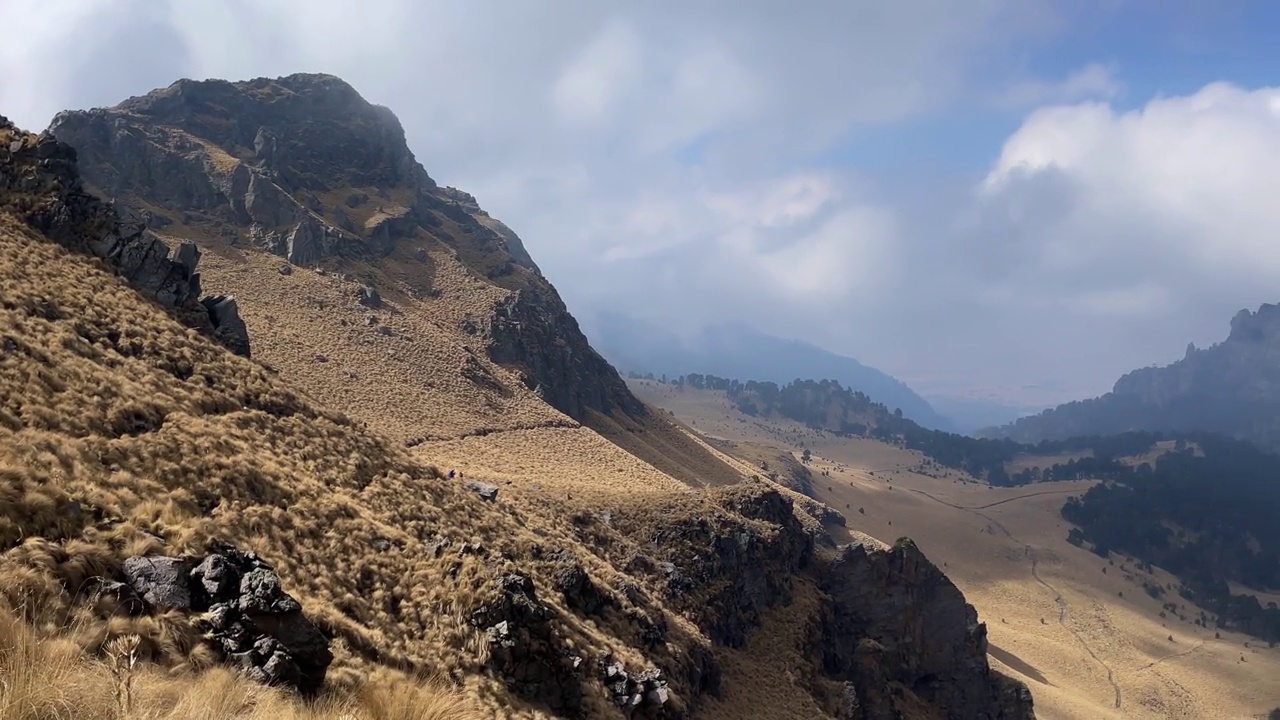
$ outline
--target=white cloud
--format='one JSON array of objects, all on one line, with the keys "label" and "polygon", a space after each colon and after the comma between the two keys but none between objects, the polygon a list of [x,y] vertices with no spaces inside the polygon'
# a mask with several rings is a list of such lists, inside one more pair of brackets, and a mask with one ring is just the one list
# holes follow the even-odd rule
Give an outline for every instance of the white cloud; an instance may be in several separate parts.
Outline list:
[{"label": "white cloud", "polygon": [[1091,63],[1071,73],[1060,81],[1054,82],[1041,79],[1024,80],[1013,84],[998,96],[996,104],[1014,108],[1034,107],[1048,104],[1077,102],[1083,100],[1110,100],[1123,95],[1124,87],[1116,76],[1114,67],[1099,63]]},{"label": "white cloud", "polygon": [[[1040,16],[1054,0],[905,0],[880,4],[827,0],[788,7],[766,0],[687,0],[678,4],[581,0],[438,0],[195,2],[124,2],[106,13],[96,1],[0,2],[0,17],[23,16],[33,30],[0,47],[0,112],[38,129],[59,109],[113,102],[185,76],[240,78],[311,70],[338,74],[402,118],[413,151],[436,180],[467,189],[522,236],[531,253],[579,315],[609,302],[616,311],[637,307],[675,321],[738,320],[778,334],[803,335],[910,377],[945,373],[974,383],[1016,385],[1051,379],[1066,387],[1100,389],[1119,372],[1218,338],[1234,310],[1271,299],[1280,265],[1280,205],[1271,198],[1280,182],[1279,90],[1212,85],[1188,97],[1161,97],[1131,111],[1113,106],[1126,92],[1116,67],[1093,63],[1061,78],[1016,83],[1000,94],[979,78],[994,67],[1016,66],[1018,43],[1045,29]],[[930,192],[947,198],[941,173],[922,174],[895,193],[826,157],[837,142],[965,101],[990,106],[1029,112],[975,189],[962,201],[932,202]]]},{"label": "white cloud", "polygon": [[553,97],[556,108],[562,118],[572,126],[590,126],[613,120],[612,116],[623,96],[634,89],[634,84],[641,79],[644,60],[642,53],[642,41],[630,26],[622,22],[613,22],[604,28],[595,39],[591,41],[560,76],[554,86]]}]

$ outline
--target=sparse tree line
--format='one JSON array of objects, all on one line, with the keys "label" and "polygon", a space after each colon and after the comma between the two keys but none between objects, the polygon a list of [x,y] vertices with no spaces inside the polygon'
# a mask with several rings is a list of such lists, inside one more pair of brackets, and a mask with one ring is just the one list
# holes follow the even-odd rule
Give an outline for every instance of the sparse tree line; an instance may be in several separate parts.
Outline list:
[{"label": "sparse tree line", "polygon": [[[976,438],[923,428],[908,418],[835,381],[796,380],[781,386],[773,382],[741,381],[709,375],[691,374],[663,381],[674,386],[723,391],[740,411],[751,416],[779,416],[837,434],[875,439],[919,451],[941,465],[969,473],[996,486],[1017,486],[1037,482],[1100,478],[1101,483],[1065,504],[1061,514],[1076,525],[1068,539],[1076,545],[1088,544],[1104,558],[1113,549],[1130,555],[1145,563],[1157,564],[1183,577],[1182,595],[1218,614],[1218,626],[1242,630],[1267,640],[1280,642],[1280,608],[1262,606],[1254,595],[1232,595],[1226,582],[1231,581],[1262,590],[1280,587],[1280,458],[1245,442],[1203,432],[1178,434],[1134,432],[1025,444],[1005,439]],[[1010,474],[1006,465],[1019,456],[1088,452],[1086,456]],[[1131,461],[1167,439],[1176,442],[1173,451],[1162,455],[1152,464]]]}]

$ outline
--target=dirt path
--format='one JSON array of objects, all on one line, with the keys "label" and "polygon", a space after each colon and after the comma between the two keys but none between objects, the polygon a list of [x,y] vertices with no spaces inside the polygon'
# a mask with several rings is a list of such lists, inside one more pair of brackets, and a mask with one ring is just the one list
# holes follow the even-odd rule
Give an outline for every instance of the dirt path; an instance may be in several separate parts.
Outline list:
[{"label": "dirt path", "polygon": [[1055,595],[1055,601],[1058,605],[1059,611],[1058,624],[1072,634],[1093,660],[1106,670],[1108,683],[1112,686],[1114,693],[1114,707],[1118,709],[1122,707],[1122,690],[1115,680],[1112,668],[1096,654],[1093,649],[1080,633],[1066,623],[1069,607],[1064,595],[1054,586],[1038,575],[1038,560],[1031,546],[1025,545],[1024,550],[1030,561],[1032,576],[1037,582]]},{"label": "dirt path", "polygon": [[978,506],[963,506],[943,500],[925,491],[913,488],[907,488],[912,492],[922,495],[940,504],[976,515],[989,523],[989,527],[994,526],[1007,538],[1023,546],[1024,552],[1030,563],[1031,574],[1036,582],[1053,594],[1059,609],[1058,623],[1074,637],[1086,651],[1088,655],[1106,671],[1108,681],[1114,692],[1114,707],[1118,709],[1122,707],[1122,690],[1115,680],[1112,668],[1100,658],[1082,635],[1066,623],[1069,607],[1064,595],[1055,587],[1040,576],[1038,572],[1038,560],[1032,547],[1014,537],[1001,522],[979,511],[1017,500],[1052,494],[1063,494],[1076,491],[1043,491],[1006,499]]},{"label": "dirt path", "polygon": [[1206,641],[1201,639],[1198,643],[1186,650],[1161,657],[1150,663],[1137,669],[1136,673],[1151,669],[1167,661],[1175,660],[1191,654],[1202,647]]}]

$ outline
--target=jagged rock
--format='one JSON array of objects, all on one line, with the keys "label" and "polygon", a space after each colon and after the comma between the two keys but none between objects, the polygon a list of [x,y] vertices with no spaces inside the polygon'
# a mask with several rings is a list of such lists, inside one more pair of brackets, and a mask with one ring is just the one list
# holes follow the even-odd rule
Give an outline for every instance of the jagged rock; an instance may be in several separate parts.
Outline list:
[{"label": "jagged rock", "polygon": [[[332,658],[325,635],[304,617],[298,602],[282,590],[280,579],[271,566],[252,552],[243,552],[226,543],[214,542],[210,554],[196,562],[189,558],[138,556],[127,558],[122,565],[131,592],[135,591],[149,609],[202,613],[208,642],[231,663],[259,682],[292,687],[306,693],[320,689]],[[104,585],[100,591],[115,593],[127,601],[130,596],[119,587]]]},{"label": "jagged rock", "polygon": [[1034,716],[1029,694],[1021,684],[993,672],[988,665],[986,626],[978,622],[976,611],[943,573],[925,558],[913,542],[905,539],[886,551],[861,545],[845,545],[834,560],[818,574],[829,600],[829,612],[814,637],[826,674],[835,680],[851,682],[856,690],[862,720],[898,719],[888,688],[893,682],[910,689],[915,695],[954,716],[982,720],[1028,720]]},{"label": "jagged rock", "polygon": [[607,656],[601,664],[600,677],[614,704],[623,709],[629,714],[656,715],[670,698],[667,683],[659,669],[652,669],[636,673],[629,673],[620,661]]},{"label": "jagged rock", "polygon": [[495,309],[491,328],[492,342],[489,346],[490,359],[498,364],[519,366],[525,369],[526,384],[530,389],[539,388],[547,402],[579,422],[587,421],[589,409],[608,415],[617,409],[633,417],[646,417],[647,407],[632,395],[614,369],[588,343],[556,292],[549,285],[542,288],[532,286],[514,293]]},{"label": "jagged rock", "polygon": [[581,660],[570,653],[556,635],[551,621],[554,612],[538,599],[532,579],[520,574],[507,574],[499,579],[499,594],[496,599],[475,611],[471,618],[472,624],[484,631],[490,650],[490,665],[518,695],[547,706],[556,713],[577,714],[582,704],[582,689],[579,675]]},{"label": "jagged rock", "polygon": [[473,492],[482,499],[489,502],[495,502],[497,498],[499,490],[497,486],[486,483],[474,481],[467,481],[464,487]]},{"label": "jagged rock", "polygon": [[362,305],[375,309],[381,307],[381,298],[376,288],[369,285],[362,285],[356,292],[357,301]]},{"label": "jagged rock", "polygon": [[[653,570],[667,600],[689,614],[715,642],[741,648],[764,611],[789,598],[792,577],[806,566],[814,545],[814,538],[806,532],[794,514],[792,501],[776,490],[751,489],[725,496],[725,508],[735,513],[672,519],[650,530],[652,546],[666,550],[669,558],[654,563]],[[636,556],[627,567],[630,572],[645,572],[646,561]],[[762,533],[757,527],[762,525],[774,528],[774,532]],[[759,522],[756,528],[744,522],[744,518]]]},{"label": "jagged rock", "polygon": [[225,543],[215,543],[210,554],[190,571],[191,584],[198,589],[196,609],[205,610],[211,641],[227,658],[256,680],[269,684],[294,687],[305,693],[319,690],[333,657],[324,634],[303,615],[299,603],[282,589],[281,580],[273,568],[254,553],[241,551]]},{"label": "jagged rock", "polygon": [[150,607],[160,610],[172,609],[181,610],[192,610],[192,596],[189,581],[191,566],[185,559],[172,557],[156,556],[135,556],[124,560],[123,571],[128,582],[133,589]]},{"label": "jagged rock", "polygon": [[237,354],[247,357],[251,357],[250,341],[247,327],[238,312],[238,306],[233,296],[216,295],[205,298],[201,302],[207,310],[214,326],[214,333],[224,345]]},{"label": "jagged rock", "polygon": [[[92,254],[103,260],[140,292],[171,311],[186,324],[214,335],[215,323],[200,302],[201,288],[196,268],[199,260],[199,251],[188,242],[180,245],[175,259],[170,259],[170,249],[160,238],[145,228],[143,217],[135,215],[125,222],[114,205],[102,201],[85,191],[82,184],[77,151],[46,131],[32,142],[24,141],[19,149],[0,158],[0,194],[29,197],[24,217],[27,223],[68,249]],[[18,132],[7,119],[0,118],[0,130]]]},{"label": "jagged rock", "polygon": [[562,593],[568,606],[587,615],[596,615],[602,612],[604,608],[613,604],[612,599],[596,587],[582,567],[575,563],[557,569],[553,576],[553,586]]}]

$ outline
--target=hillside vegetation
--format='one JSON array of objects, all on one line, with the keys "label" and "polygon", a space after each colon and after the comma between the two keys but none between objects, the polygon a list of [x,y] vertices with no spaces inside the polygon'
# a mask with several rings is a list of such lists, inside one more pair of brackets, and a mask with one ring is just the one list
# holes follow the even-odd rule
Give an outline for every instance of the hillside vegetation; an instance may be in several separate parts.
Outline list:
[{"label": "hillside vegetation", "polygon": [[[437,189],[408,157],[397,122],[333,77],[297,76],[276,81],[183,83],[122,107],[118,118],[86,132],[118,132],[115,165],[97,164],[102,177],[133,177],[125,221],[81,186],[74,149],[50,135],[31,136],[0,120],[0,634],[0,702],[14,718],[178,717],[197,706],[204,717],[606,717],[921,718],[946,715],[1002,720],[1032,718],[1030,692],[987,665],[986,630],[955,586],[908,541],[889,548],[869,540],[830,548],[812,504],[773,483],[747,478],[737,464],[642,405],[586,345],[557,297],[505,231],[456,192]],[[319,223],[340,210],[322,201],[337,183],[366,186],[389,195],[408,177],[414,225],[338,236]],[[265,197],[288,223],[235,225],[235,214]],[[335,146],[328,161],[314,143],[355,129],[380,141]],[[414,330],[387,366],[361,347],[393,340]],[[287,141],[274,142],[259,120],[298,124]],[[233,155],[182,127],[225,133]],[[174,124],[144,128],[124,120],[161,112]],[[206,291],[239,275],[235,303]],[[384,204],[364,226],[407,215]],[[322,359],[289,343],[306,338],[327,348]],[[277,280],[306,280],[283,291],[264,282],[267,267]],[[441,457],[464,476],[426,462]],[[60,138],[75,116],[55,121]]]}]

